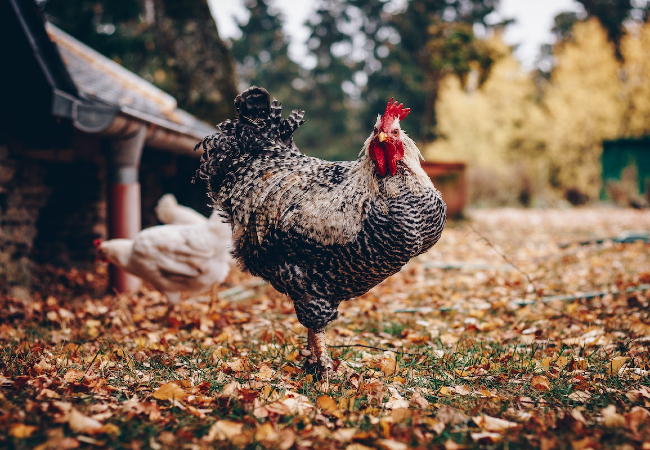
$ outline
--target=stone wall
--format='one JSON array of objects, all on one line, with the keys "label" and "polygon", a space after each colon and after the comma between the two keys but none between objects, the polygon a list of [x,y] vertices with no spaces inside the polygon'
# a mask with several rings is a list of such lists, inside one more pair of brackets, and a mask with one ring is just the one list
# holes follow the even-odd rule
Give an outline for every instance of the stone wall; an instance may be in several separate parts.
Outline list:
[{"label": "stone wall", "polygon": [[28,286],[32,284],[32,273],[35,263],[45,263],[59,265],[91,265],[94,258],[93,238],[105,234],[105,172],[98,160],[90,161],[86,158],[77,158],[71,150],[23,148],[19,142],[0,143],[0,287],[14,285]]},{"label": "stone wall", "polygon": [[[35,265],[46,264],[62,267],[92,268],[95,256],[94,238],[107,236],[106,206],[107,176],[106,160],[99,139],[87,136],[75,136],[58,149],[42,148],[19,141],[0,140],[0,292],[11,286],[32,286]],[[154,210],[156,204],[161,195],[170,192],[176,195],[180,203],[188,205],[207,215],[210,211],[204,186],[200,183],[193,185],[191,181],[199,159],[145,148],[141,162],[140,177],[142,188],[142,223],[144,228],[158,224]]]}]

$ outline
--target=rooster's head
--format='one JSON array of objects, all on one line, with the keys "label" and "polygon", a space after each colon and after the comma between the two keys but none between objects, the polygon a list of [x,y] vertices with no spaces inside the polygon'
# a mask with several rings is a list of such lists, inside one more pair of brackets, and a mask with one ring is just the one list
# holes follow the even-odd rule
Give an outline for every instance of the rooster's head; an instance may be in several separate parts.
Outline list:
[{"label": "rooster's head", "polygon": [[410,112],[410,108],[403,108],[403,104],[398,104],[392,97],[387,105],[383,116],[378,117],[368,148],[369,155],[375,164],[376,172],[382,177],[388,174],[393,175],[397,172],[397,162],[404,157],[403,133],[400,127],[400,121],[404,119]]}]

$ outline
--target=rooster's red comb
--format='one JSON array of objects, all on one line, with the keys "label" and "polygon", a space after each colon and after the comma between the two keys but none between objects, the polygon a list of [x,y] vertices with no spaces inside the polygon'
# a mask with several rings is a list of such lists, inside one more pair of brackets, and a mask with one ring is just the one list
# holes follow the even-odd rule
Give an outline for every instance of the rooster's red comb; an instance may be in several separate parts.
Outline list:
[{"label": "rooster's red comb", "polygon": [[102,244],[103,240],[99,238],[98,238],[94,240],[93,243],[96,248],[100,248],[98,247]]},{"label": "rooster's red comb", "polygon": [[398,118],[401,122],[410,112],[410,108],[403,108],[403,103],[399,103],[392,98],[387,105],[384,113],[384,117],[390,116],[394,118]]},{"label": "rooster's red comb", "polygon": [[388,127],[396,118],[401,122],[410,112],[410,108],[403,108],[403,103],[399,103],[392,98],[387,105],[384,113],[382,117],[382,128],[388,129]]}]

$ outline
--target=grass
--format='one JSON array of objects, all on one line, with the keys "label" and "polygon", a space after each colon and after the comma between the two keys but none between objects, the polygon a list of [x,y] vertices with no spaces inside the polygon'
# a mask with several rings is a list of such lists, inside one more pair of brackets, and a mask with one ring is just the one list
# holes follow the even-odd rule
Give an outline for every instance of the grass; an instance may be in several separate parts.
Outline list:
[{"label": "grass", "polygon": [[[536,229],[525,226],[531,215],[502,211],[476,213],[472,224],[522,270],[504,272],[501,256],[465,223],[449,227],[439,246],[369,293],[341,306],[341,318],[327,329],[330,352],[343,363],[331,380],[305,370],[300,350],[306,346],[306,331],[297,323],[290,302],[267,285],[253,284],[248,276],[235,271],[215,295],[188,299],[177,308],[169,323],[164,320],[165,303],[158,293],[146,289],[130,295],[65,297],[63,293],[36,292],[32,298],[22,301],[5,294],[0,301],[0,446],[7,448],[277,448],[343,448],[349,450],[423,448],[643,448],[650,439],[648,418],[650,322],[647,292],[520,306],[521,300],[535,300],[545,295],[627,287],[649,282],[650,260],[647,244],[624,244],[557,249],[558,238],[581,237],[580,224],[570,212],[543,213]],[[615,218],[606,210],[590,222],[589,233],[613,233],[622,227],[639,225],[638,216],[622,214]],[[469,262],[482,269],[427,269],[429,261]],[[248,293],[239,300],[219,295],[239,285]],[[531,276],[540,292],[531,292],[526,275]],[[176,386],[173,395],[163,394],[171,382]],[[524,228],[531,231],[523,237],[515,231]]]}]

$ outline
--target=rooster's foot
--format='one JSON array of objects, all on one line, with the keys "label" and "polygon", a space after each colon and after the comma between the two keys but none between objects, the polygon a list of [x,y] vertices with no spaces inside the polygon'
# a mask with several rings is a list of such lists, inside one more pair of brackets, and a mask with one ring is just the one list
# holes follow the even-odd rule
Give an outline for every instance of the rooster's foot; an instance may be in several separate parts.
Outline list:
[{"label": "rooster's foot", "polygon": [[304,352],[307,357],[305,368],[317,368],[321,375],[332,374],[338,367],[339,361],[332,359],[329,355],[325,342],[325,333],[324,329],[316,330],[308,329],[308,351]]}]

